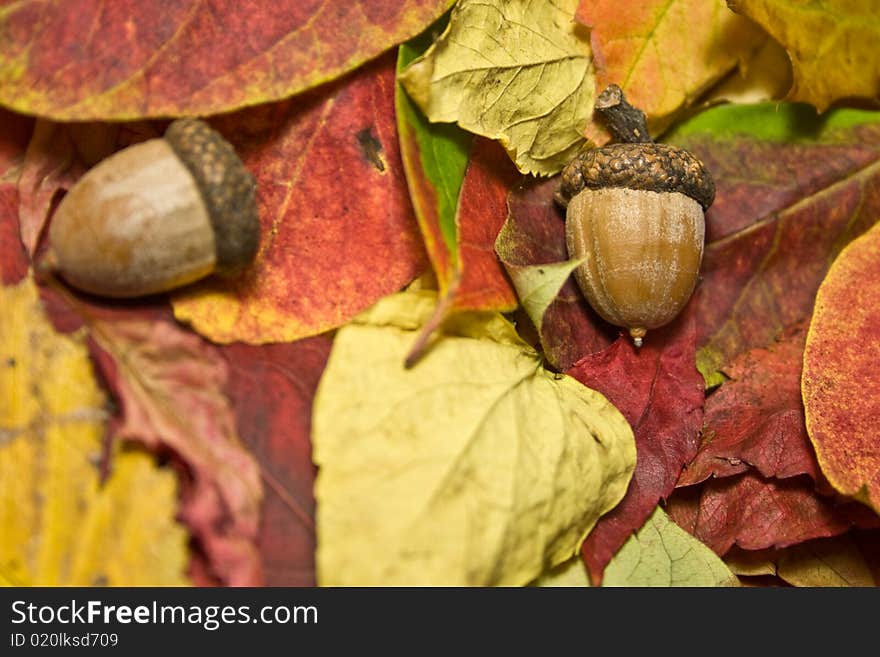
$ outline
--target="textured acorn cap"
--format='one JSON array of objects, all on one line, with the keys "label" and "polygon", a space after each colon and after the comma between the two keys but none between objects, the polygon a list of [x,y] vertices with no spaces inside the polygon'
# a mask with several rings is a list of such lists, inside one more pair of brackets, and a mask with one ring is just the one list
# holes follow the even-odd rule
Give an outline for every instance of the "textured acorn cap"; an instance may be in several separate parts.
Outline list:
[{"label": "textured acorn cap", "polygon": [[680,192],[698,202],[705,212],[715,199],[715,185],[710,173],[696,157],[688,151],[666,144],[645,142],[641,143],[615,143],[599,148],[589,148],[582,151],[572,159],[562,172],[562,181],[557,197],[563,205],[583,189],[625,188],[636,190],[659,192]]},{"label": "textured acorn cap", "polygon": [[199,119],[185,118],[174,121],[168,128],[164,137],[195,179],[206,205],[214,232],[217,254],[217,273],[221,275],[234,274],[250,263],[258,250],[260,227],[256,199],[256,183],[232,147],[220,134]]}]

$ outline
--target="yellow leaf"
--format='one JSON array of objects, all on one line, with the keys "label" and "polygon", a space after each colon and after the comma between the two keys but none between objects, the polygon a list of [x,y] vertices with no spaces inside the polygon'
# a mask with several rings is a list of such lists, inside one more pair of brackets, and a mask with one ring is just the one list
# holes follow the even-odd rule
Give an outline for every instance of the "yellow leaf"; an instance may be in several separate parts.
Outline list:
[{"label": "yellow leaf", "polygon": [[874,577],[859,548],[851,538],[845,534],[841,536],[802,543],[783,550],[779,558],[778,575],[792,586],[874,586]]},{"label": "yellow leaf", "polygon": [[738,586],[738,579],[712,550],[672,522],[658,506],[640,530],[626,542],[605,569],[602,586],[651,587],[703,587]]},{"label": "yellow leaf", "polygon": [[826,0],[819,2],[812,0],[738,0],[730,3],[731,8],[762,26],[787,49],[793,68],[793,84],[788,96],[789,100],[810,102],[823,112],[834,100],[846,97],[861,97],[874,98],[880,95],[880,59],[877,55],[877,42],[880,37],[880,16],[877,11],[877,0]]},{"label": "yellow leaf", "polygon": [[575,24],[573,17],[579,0],[461,0],[454,9],[448,27],[435,44],[404,71],[400,78],[406,90],[432,122],[456,122],[464,129],[500,141],[523,174],[551,175],[559,171],[583,142],[583,131],[592,113],[595,90],[592,56],[586,31]]},{"label": "yellow leaf", "polygon": [[601,395],[569,377],[544,370],[540,358],[499,314],[470,313],[454,316],[415,367],[405,370],[403,363],[420,328],[433,314],[437,293],[423,291],[394,294],[338,332],[317,393],[313,414],[313,450],[319,471],[316,483],[319,583],[325,585],[522,585],[574,554],[599,516],[614,507],[624,495],[635,463],[634,437],[623,416]]},{"label": "yellow leaf", "polygon": [[175,476],[170,470],[158,468],[146,453],[116,450],[111,458],[111,476],[102,485],[99,471],[106,420],[106,399],[96,382],[82,337],[57,334],[42,311],[34,282],[28,277],[16,286],[0,287],[0,442],[0,583],[8,585],[183,585],[188,558],[185,531],[174,522],[177,501]]}]

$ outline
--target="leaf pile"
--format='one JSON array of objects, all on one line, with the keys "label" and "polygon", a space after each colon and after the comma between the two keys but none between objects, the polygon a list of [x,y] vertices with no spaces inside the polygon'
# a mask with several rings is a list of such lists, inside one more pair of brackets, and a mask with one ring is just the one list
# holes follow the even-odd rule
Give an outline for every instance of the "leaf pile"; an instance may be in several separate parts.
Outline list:
[{"label": "leaf pile", "polygon": [[[0,583],[112,585],[347,585],[726,586],[753,583],[802,586],[872,586],[880,583],[880,452],[873,428],[880,409],[877,332],[880,315],[880,71],[874,47],[880,27],[870,2],[528,0],[388,0],[324,3],[283,0],[247,9],[148,1],[110,12],[97,3],[12,3],[0,16],[0,334]],[[177,116],[202,116],[229,140],[257,181],[261,241],[255,261],[236,279],[210,278],[168,294],[121,302],[78,293],[45,267],[48,229],[59,200],[88,169],[116,150],[160,135]],[[645,113],[654,138],[689,149],[712,171],[718,196],[706,215],[706,244],[699,285],[680,317],[648,335],[642,348],[593,312],[574,281],[556,175],[575,152],[610,138],[592,112],[596,96],[613,82]]]}]

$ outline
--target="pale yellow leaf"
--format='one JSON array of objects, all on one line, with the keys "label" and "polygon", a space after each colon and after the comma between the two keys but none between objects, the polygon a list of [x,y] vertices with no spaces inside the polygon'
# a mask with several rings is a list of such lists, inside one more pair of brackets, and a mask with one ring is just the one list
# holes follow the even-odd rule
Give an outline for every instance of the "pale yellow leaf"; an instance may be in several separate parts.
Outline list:
[{"label": "pale yellow leaf", "polygon": [[506,267],[516,290],[520,303],[536,327],[542,327],[544,314],[574,270],[585,261],[585,258],[573,259],[563,262],[519,267],[511,265]]},{"label": "pale yellow leaf", "polygon": [[174,520],[177,507],[176,477],[171,470],[157,467],[152,458],[143,452],[115,449],[110,456],[110,477],[103,483],[99,472],[107,416],[105,395],[97,385],[82,335],[58,335],[43,312],[33,280],[27,278],[17,285],[0,288],[0,447],[0,583],[10,585],[184,585],[188,559],[186,533]]},{"label": "pale yellow leaf", "polygon": [[735,586],[739,584],[736,577],[713,551],[671,521],[658,506],[640,530],[629,538],[605,569],[602,586],[617,587],[704,587]]},{"label": "pale yellow leaf", "polygon": [[427,52],[412,63],[400,76],[405,89],[432,122],[457,122],[463,129],[500,141],[523,174],[551,175],[557,173],[583,142],[583,131],[592,113],[595,93],[592,58],[587,31],[572,20],[579,0],[461,0],[454,9],[447,29]]},{"label": "pale yellow leaf", "polygon": [[522,585],[574,554],[599,516],[614,507],[625,493],[635,462],[634,435],[622,415],[601,395],[569,377],[544,370],[539,355],[517,337],[512,327],[497,313],[462,313],[446,324],[416,367],[405,369],[403,363],[420,328],[433,314],[437,293],[422,291],[393,294],[337,333],[313,408],[313,450],[319,471],[316,483],[319,583],[325,585]]}]

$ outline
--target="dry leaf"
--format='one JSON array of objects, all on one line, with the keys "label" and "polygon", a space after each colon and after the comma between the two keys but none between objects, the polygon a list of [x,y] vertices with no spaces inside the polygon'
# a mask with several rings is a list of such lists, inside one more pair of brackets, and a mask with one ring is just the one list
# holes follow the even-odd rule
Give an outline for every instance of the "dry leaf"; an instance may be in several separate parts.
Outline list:
[{"label": "dry leaf", "polygon": [[598,517],[619,502],[631,477],[635,456],[633,434],[621,415],[605,398],[569,377],[545,371],[538,355],[517,336],[512,326],[497,314],[459,314],[448,321],[436,341],[414,368],[404,369],[403,361],[419,329],[435,310],[435,292],[405,292],[384,299],[354,323],[339,330],[316,397],[313,421],[314,458],[319,468],[317,482],[318,582],[329,585],[459,585],[526,584],[547,568],[571,558]]},{"label": "dry leaf", "polygon": [[582,132],[592,113],[594,94],[592,58],[587,35],[572,21],[578,0],[461,0],[454,9],[448,27],[435,44],[401,74],[400,79],[407,91],[432,122],[457,122],[465,130],[500,141],[523,174],[551,175],[557,173],[583,142]]},{"label": "dry leaf", "polygon": [[110,476],[103,482],[100,470],[107,414],[105,396],[97,384],[82,335],[60,335],[53,330],[39,303],[37,289],[30,277],[0,290],[0,391],[0,518],[0,583],[16,586],[48,585],[183,586],[188,558],[186,532],[173,520],[177,510],[177,484],[173,471],[157,467],[151,457],[139,451],[112,449],[109,462]]}]

